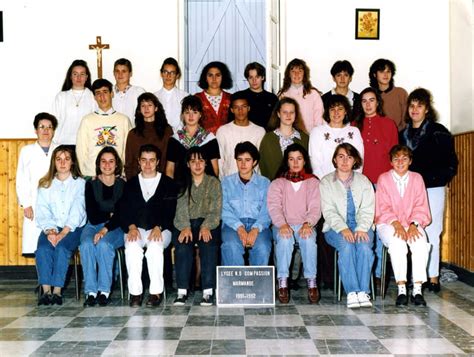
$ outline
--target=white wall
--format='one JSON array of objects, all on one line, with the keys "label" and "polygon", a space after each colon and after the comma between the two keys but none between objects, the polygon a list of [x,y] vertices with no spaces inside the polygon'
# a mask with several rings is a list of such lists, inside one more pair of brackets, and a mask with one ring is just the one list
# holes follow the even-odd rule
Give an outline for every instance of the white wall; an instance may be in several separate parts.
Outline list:
[{"label": "white wall", "polygon": [[179,60],[178,1],[160,0],[133,1],[117,0],[112,1],[84,0],[78,2],[55,0],[7,0],[0,7],[3,12],[4,26],[4,42],[0,42],[0,104],[1,138],[17,138],[34,137],[32,122],[35,114],[41,111],[50,111],[56,93],[60,91],[68,67],[75,58],[86,59],[92,72],[92,80],[97,78],[95,51],[89,50],[88,45],[94,43],[97,35],[102,36],[102,42],[110,44],[110,50],[103,51],[103,77],[113,81],[113,63],[117,58],[125,57],[131,60],[134,67],[132,82],[154,92],[161,87],[159,69],[164,58],[172,55]]},{"label": "white wall", "polygon": [[473,41],[472,32],[474,24],[472,20],[472,9],[474,2],[467,0],[451,0],[450,5],[450,25],[451,29],[450,33],[451,51],[451,110],[452,124],[451,129],[453,133],[457,133],[474,130],[474,119],[473,115],[474,111],[473,88],[473,46]]},{"label": "white wall", "polygon": [[[336,0],[326,1],[300,0],[286,0],[286,27],[287,31],[286,54],[287,62],[296,57],[305,59],[311,68],[312,84],[325,93],[334,85],[329,71],[335,60],[346,59],[351,62],[355,70],[351,87],[359,92],[369,85],[368,74],[370,65],[378,58],[389,58],[396,64],[395,84],[404,88],[409,92],[419,86],[427,88],[433,93],[436,107],[440,114],[440,122],[450,128],[450,86],[449,1],[417,0]],[[355,8],[373,8],[380,9],[380,40],[355,40]]]}]

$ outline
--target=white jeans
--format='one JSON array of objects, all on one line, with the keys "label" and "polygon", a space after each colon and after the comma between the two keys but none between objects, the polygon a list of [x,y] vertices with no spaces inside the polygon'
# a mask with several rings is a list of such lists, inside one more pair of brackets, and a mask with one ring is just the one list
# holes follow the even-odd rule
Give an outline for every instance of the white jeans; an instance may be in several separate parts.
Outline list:
[{"label": "white jeans", "polygon": [[141,277],[142,273],[143,255],[144,247],[147,248],[145,255],[147,259],[147,264],[150,281],[149,294],[161,294],[164,288],[163,269],[163,250],[170,244],[171,238],[171,232],[167,230],[162,231],[162,241],[148,241],[151,230],[146,231],[141,228],[137,228],[140,233],[141,239],[131,242],[127,241],[125,233],[125,255],[128,274],[128,287],[130,295],[141,295],[143,292],[143,286]]},{"label": "white jeans", "polygon": [[432,248],[429,256],[428,267],[428,277],[439,277],[440,253],[440,237],[442,233],[444,220],[445,198],[445,187],[436,187],[427,189],[428,198],[432,220],[431,224],[425,228],[428,239],[432,246]]},{"label": "white jeans", "polygon": [[377,227],[377,231],[382,242],[388,248],[396,281],[407,281],[407,257],[408,249],[407,244],[410,248],[412,259],[412,274],[414,282],[425,282],[427,278],[426,270],[430,248],[430,244],[427,242],[427,238],[424,231],[420,226],[418,230],[423,236],[411,242],[405,241],[395,236],[395,228],[390,224],[379,224]]}]

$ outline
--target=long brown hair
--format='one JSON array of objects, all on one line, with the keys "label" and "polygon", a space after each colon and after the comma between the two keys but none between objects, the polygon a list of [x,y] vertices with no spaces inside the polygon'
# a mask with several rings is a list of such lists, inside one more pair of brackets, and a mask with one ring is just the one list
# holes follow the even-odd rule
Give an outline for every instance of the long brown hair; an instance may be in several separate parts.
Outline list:
[{"label": "long brown hair", "polygon": [[280,122],[281,122],[280,118],[278,114],[284,104],[292,104],[295,109],[295,120],[293,124],[293,127],[300,132],[307,133],[302,118],[298,103],[292,98],[288,97],[284,97],[278,101],[273,111],[270,119],[267,125],[267,130],[272,131],[280,127]]},{"label": "long brown hair", "polygon": [[280,96],[286,92],[290,88],[291,84],[291,80],[290,73],[292,68],[298,67],[302,69],[304,73],[303,78],[303,98],[313,90],[318,90],[311,84],[310,77],[310,69],[304,60],[296,58],[289,62],[285,70],[284,74],[284,78],[282,87],[276,96]]},{"label": "long brown hair", "polygon": [[57,172],[55,162],[58,155],[62,153],[67,153],[70,155],[72,163],[71,166],[71,174],[74,179],[82,176],[77,160],[76,154],[74,149],[69,145],[60,145],[54,149],[53,153],[51,156],[50,166],[48,171],[46,175],[42,177],[39,181],[39,188],[49,188]]}]

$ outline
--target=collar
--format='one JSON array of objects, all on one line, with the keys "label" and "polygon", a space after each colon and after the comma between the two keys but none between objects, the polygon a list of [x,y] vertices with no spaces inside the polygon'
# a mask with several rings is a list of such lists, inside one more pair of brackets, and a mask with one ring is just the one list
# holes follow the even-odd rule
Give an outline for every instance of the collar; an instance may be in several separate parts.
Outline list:
[{"label": "collar", "polygon": [[126,90],[120,91],[117,86],[118,85],[114,85],[113,90],[114,88],[114,91],[116,94],[121,93],[125,93],[133,86],[129,84],[125,89]]},{"label": "collar", "polygon": [[[344,96],[350,99],[353,99],[354,97],[354,92],[349,88],[348,87],[348,91],[346,95]],[[336,95],[337,93],[336,94],[336,89],[335,86],[332,90],[331,88],[331,93],[332,95]]]},{"label": "collar", "polygon": [[405,175],[401,176],[399,176],[392,168],[391,172],[392,176],[396,182],[406,182],[406,179],[407,181],[409,175],[409,171],[407,171]]},{"label": "collar", "polygon": [[113,108],[112,106],[110,109],[105,112],[99,108],[95,111],[95,114],[105,116],[107,116],[115,114],[116,112]]}]

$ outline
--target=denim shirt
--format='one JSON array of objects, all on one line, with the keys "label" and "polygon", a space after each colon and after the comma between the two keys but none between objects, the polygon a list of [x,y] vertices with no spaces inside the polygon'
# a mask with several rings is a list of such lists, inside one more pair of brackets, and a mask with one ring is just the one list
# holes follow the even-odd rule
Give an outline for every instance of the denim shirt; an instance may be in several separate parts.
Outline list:
[{"label": "denim shirt", "polygon": [[73,232],[76,228],[84,226],[86,222],[85,199],[85,181],[81,178],[74,179],[72,176],[63,181],[54,178],[49,188],[39,188],[36,206],[36,218],[37,226],[42,230],[69,227]]},{"label": "denim shirt", "polygon": [[222,183],[223,198],[222,219],[223,223],[235,230],[239,227],[243,225],[241,218],[250,218],[256,220],[251,228],[258,228],[259,232],[269,227],[271,221],[267,207],[267,194],[270,183],[268,179],[254,172],[249,182],[245,185],[241,180],[238,173],[224,177]]}]

